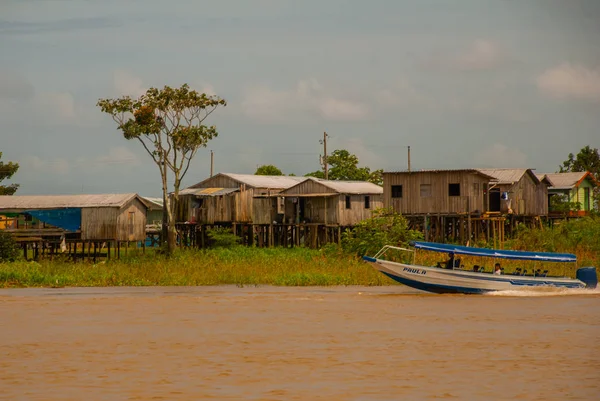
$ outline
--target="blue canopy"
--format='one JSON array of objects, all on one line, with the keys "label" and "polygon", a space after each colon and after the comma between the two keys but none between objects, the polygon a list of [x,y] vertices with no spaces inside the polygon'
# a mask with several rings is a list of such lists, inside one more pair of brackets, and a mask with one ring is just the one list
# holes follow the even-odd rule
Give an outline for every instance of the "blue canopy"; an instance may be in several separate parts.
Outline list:
[{"label": "blue canopy", "polygon": [[551,261],[549,262],[576,262],[576,255],[572,254],[560,253],[536,252],[519,251],[509,250],[500,250],[470,247],[451,244],[442,244],[429,242],[413,241],[409,244],[416,248],[430,251],[467,255],[518,260]]},{"label": "blue canopy", "polygon": [[33,210],[27,211],[27,213],[45,223],[70,231],[74,232],[79,230],[81,225],[81,208],[61,208],[63,209],[39,210]]}]

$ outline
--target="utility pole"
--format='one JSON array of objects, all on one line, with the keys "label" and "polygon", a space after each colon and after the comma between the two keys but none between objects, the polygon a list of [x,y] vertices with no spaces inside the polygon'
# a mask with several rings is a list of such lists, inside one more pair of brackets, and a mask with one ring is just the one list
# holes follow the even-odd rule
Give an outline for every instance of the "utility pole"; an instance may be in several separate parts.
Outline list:
[{"label": "utility pole", "polygon": [[410,150],[410,146],[408,146],[408,172],[411,172],[411,161]]},{"label": "utility pole", "polygon": [[322,143],[324,147],[324,155],[323,159],[324,169],[324,174],[325,180],[328,180],[328,170],[327,151],[327,139],[328,135],[325,131],[323,135],[323,140],[320,141],[321,145]]},{"label": "utility pole", "polygon": [[214,154],[212,150],[210,152],[210,177],[214,176],[213,175],[214,159]]}]

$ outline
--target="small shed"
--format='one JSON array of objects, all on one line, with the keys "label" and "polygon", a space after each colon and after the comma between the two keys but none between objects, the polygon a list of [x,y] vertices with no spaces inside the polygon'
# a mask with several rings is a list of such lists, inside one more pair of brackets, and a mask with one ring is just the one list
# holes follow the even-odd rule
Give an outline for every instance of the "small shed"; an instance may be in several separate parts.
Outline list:
[{"label": "small shed", "polygon": [[433,214],[454,215],[468,213],[485,213],[488,209],[488,202],[487,191],[495,180],[495,178],[477,169],[453,169],[451,170],[428,170],[384,172],[383,177],[384,207],[391,207],[394,211],[406,215],[418,215]]},{"label": "small shed", "polygon": [[589,172],[568,172],[566,173],[549,173],[540,175],[549,181],[550,185],[548,189],[548,196],[564,196],[567,201],[579,204],[579,212],[586,213],[594,209],[592,194],[594,187],[599,185],[594,176]]},{"label": "small shed", "polygon": [[276,220],[278,212],[282,210],[278,203],[278,194],[282,191],[305,180],[305,177],[285,176],[267,176],[246,174],[220,173],[180,191],[177,213],[177,222],[190,222],[202,224],[229,223],[240,223],[269,224]]},{"label": "small shed", "polygon": [[311,177],[281,192],[280,197],[286,199],[285,204],[284,222],[289,223],[301,223],[305,222],[344,226],[352,226],[363,220],[371,217],[373,209],[383,207],[383,188],[373,183],[362,181],[343,181],[325,180]]},{"label": "small shed", "polygon": [[145,233],[147,205],[141,197],[134,193],[125,194],[65,195],[0,196],[0,215],[14,220],[14,224],[5,224],[4,229],[17,234],[21,234],[35,229],[36,235],[44,236],[44,230],[61,231],[65,233],[74,233],[78,239],[86,241],[139,241],[145,239]]},{"label": "small shed", "polygon": [[516,216],[546,216],[548,213],[548,188],[547,181],[540,180],[532,170],[523,168],[517,169],[502,168],[500,169],[479,169],[479,171],[494,178],[495,182],[489,187],[489,211],[494,212],[500,212],[504,214],[512,214]]}]

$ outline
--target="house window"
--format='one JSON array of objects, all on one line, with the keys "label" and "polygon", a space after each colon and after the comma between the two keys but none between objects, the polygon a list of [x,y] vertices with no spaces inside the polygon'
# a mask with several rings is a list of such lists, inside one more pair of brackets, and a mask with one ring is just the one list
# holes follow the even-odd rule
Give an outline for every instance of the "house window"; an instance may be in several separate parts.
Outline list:
[{"label": "house window", "polygon": [[403,193],[403,189],[402,185],[393,185],[391,186],[392,198],[402,198]]},{"label": "house window", "polygon": [[432,193],[431,184],[421,184],[420,187],[420,196],[423,197],[431,197],[432,195]]},{"label": "house window", "polygon": [[450,185],[449,183],[449,188],[448,195],[451,196],[460,196],[460,184],[458,183],[451,183]]},{"label": "house window", "polygon": [[135,223],[135,212],[129,212],[128,217],[128,227],[129,235],[132,236],[134,235]]},{"label": "house window", "polygon": [[370,196],[365,196],[364,199],[364,205],[365,209],[370,209]]},{"label": "house window", "polygon": [[351,197],[347,195],[345,197],[345,207],[346,209],[350,209],[351,207]]}]

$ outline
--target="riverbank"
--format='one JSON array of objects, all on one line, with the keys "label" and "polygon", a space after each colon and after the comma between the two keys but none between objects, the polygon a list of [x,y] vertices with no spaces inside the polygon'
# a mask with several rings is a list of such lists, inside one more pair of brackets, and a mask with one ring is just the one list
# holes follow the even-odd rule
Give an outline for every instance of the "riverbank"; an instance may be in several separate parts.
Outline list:
[{"label": "riverbank", "polygon": [[94,264],[55,259],[38,262],[28,262],[22,261],[0,264],[0,288],[20,287],[109,286],[174,286],[239,285],[312,286],[352,285],[374,286],[395,284],[394,282],[374,270],[358,258],[336,250],[315,250],[304,248],[250,248],[238,246],[237,247],[204,250],[182,250],[171,258],[151,253],[131,255],[118,260],[105,261]]}]

